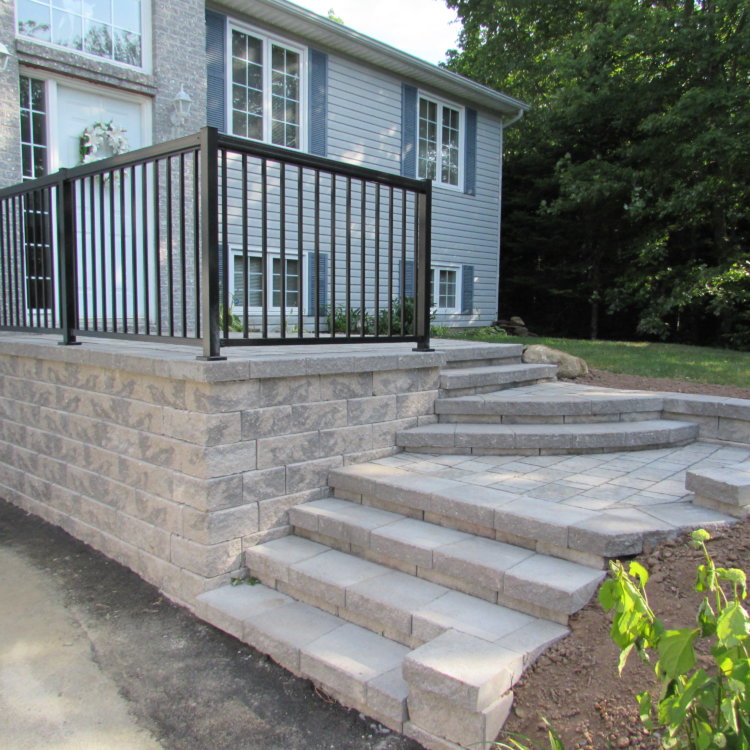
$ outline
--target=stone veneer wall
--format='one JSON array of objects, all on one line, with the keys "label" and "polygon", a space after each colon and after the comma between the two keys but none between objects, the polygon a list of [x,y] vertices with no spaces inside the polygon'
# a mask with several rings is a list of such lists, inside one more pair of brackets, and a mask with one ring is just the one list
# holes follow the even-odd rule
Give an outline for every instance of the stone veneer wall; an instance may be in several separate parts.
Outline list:
[{"label": "stone veneer wall", "polygon": [[94,350],[96,346],[60,347],[49,344],[0,342],[0,496],[53,523],[137,572],[172,598],[187,603],[203,591],[224,583],[243,569],[243,549],[289,532],[287,508],[328,494],[327,473],[331,468],[395,453],[395,431],[432,420],[441,356],[436,354],[328,355],[206,363],[188,360],[162,359]]}]

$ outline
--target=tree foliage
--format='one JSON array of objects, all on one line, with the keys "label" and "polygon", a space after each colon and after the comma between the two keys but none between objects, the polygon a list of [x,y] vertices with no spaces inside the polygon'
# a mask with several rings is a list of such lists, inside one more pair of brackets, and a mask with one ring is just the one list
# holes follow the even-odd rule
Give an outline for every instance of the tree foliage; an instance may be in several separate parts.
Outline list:
[{"label": "tree foliage", "polygon": [[551,334],[621,336],[643,336],[750,348],[750,0],[446,0],[456,10],[463,25],[458,51],[449,52],[449,68],[532,103],[532,111],[507,133],[504,193],[502,289],[504,312],[520,314]]}]

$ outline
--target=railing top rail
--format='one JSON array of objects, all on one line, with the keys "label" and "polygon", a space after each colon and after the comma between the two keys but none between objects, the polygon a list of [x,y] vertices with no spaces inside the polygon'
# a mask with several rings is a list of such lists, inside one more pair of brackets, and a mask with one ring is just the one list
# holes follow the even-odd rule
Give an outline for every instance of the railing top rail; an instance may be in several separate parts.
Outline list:
[{"label": "railing top rail", "polygon": [[[368,181],[420,193],[426,193],[429,181],[410,178],[339,161],[223,134],[218,134],[218,144],[221,148],[298,166]],[[201,144],[200,132],[179,139],[157,144],[64,170],[66,179],[75,179],[109,172],[199,149]],[[0,200],[24,194],[58,184],[61,170],[40,178],[0,189]]]},{"label": "railing top rail", "polygon": [[219,133],[218,140],[219,147],[259,157],[363,180],[379,183],[420,193],[426,193],[429,180],[419,180],[322,157],[281,147]]},{"label": "railing top rail", "polygon": [[56,172],[34,180],[30,180],[8,187],[0,189],[0,200],[24,194],[58,184],[62,173],[68,181],[92,175],[102,174],[163,158],[174,156],[187,152],[194,151],[200,147],[200,134],[193,134],[179,139],[157,144],[74,167],[62,169]]}]

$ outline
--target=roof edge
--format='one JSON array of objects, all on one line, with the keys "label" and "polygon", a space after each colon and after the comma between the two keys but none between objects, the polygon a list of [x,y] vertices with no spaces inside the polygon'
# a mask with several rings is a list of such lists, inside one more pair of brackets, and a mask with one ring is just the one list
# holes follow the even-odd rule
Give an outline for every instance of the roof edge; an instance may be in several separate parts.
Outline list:
[{"label": "roof edge", "polygon": [[357,58],[363,62],[381,67],[391,72],[442,92],[451,94],[482,108],[504,115],[511,115],[530,110],[530,105],[456,73],[423,60],[339,23],[326,18],[286,0],[223,0],[207,3],[210,8],[218,10],[232,10],[297,34],[312,42],[324,45],[331,49]]}]

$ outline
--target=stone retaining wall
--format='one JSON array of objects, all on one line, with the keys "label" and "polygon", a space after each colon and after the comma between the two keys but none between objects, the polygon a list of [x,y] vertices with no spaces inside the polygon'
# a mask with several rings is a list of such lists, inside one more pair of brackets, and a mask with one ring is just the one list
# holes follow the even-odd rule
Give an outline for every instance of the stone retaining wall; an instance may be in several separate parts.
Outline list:
[{"label": "stone retaining wall", "polygon": [[132,569],[173,598],[185,602],[241,573],[244,548],[289,532],[288,508],[328,494],[327,477],[329,469],[394,453],[396,431],[433,420],[441,354],[414,354],[402,347],[397,354],[327,354],[203,363],[183,354],[182,361],[165,352],[158,356],[118,354],[92,346],[66,347],[26,341],[0,344],[0,496],[50,521]]},{"label": "stone retaining wall", "polygon": [[699,425],[699,440],[714,440],[750,444],[750,401],[742,399],[700,395],[671,393],[663,395],[662,418],[693,422]]}]

